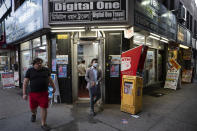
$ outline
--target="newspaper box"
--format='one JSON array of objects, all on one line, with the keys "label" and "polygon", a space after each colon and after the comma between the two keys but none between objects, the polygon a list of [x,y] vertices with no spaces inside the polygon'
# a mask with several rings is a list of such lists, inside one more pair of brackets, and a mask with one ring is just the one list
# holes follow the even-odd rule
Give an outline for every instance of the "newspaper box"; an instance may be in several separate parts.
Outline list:
[{"label": "newspaper box", "polygon": [[134,76],[123,75],[122,80],[121,97],[122,95],[121,104],[121,111],[133,114],[136,114],[142,110],[142,95],[143,81],[142,77]]},{"label": "newspaper box", "polygon": [[135,114],[142,110],[142,95],[143,81],[142,74],[145,60],[148,48],[148,47],[143,45],[135,48],[122,53],[121,58],[121,111],[133,114]]}]

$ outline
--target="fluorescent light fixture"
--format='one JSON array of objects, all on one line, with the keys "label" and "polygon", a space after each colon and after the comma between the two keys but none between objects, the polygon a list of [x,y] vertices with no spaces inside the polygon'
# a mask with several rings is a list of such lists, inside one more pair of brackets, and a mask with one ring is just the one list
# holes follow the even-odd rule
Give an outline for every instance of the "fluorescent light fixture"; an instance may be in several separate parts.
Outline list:
[{"label": "fluorescent light fixture", "polygon": [[[128,26],[123,25],[121,26],[99,26],[99,28],[128,28]],[[94,26],[93,28],[95,28]]]},{"label": "fluorescent light fixture", "polygon": [[142,41],[134,40],[134,43],[139,43],[144,44],[144,41]]},{"label": "fluorescent light fixture", "polygon": [[153,45],[150,43],[146,43],[146,45]]},{"label": "fluorescent light fixture", "polygon": [[156,37],[159,37],[160,39],[160,36],[156,34],[152,33],[149,33],[152,35]]},{"label": "fluorescent light fixture", "polygon": [[179,47],[186,49],[188,49],[190,48],[184,45],[180,44]]},{"label": "fluorescent light fixture", "polygon": [[77,29],[79,30],[75,29],[77,30],[52,30],[50,31],[56,33],[61,32],[72,32],[85,31],[84,29]]},{"label": "fluorescent light fixture", "polygon": [[50,29],[55,30],[65,30],[78,29],[84,29],[84,27],[53,27]]},{"label": "fluorescent light fixture", "polygon": [[108,28],[104,29],[91,29],[91,31],[123,31],[127,29],[125,28]]},{"label": "fluorescent light fixture", "polygon": [[149,37],[157,40],[160,40],[160,38],[150,35]]},{"label": "fluorescent light fixture", "polygon": [[142,2],[141,5],[145,5],[143,6],[150,4],[150,0],[146,0]]},{"label": "fluorescent light fixture", "polygon": [[168,41],[168,39],[164,37],[161,37],[161,39]]},{"label": "fluorescent light fixture", "polygon": [[161,42],[168,43],[168,41],[164,40],[160,40]]}]

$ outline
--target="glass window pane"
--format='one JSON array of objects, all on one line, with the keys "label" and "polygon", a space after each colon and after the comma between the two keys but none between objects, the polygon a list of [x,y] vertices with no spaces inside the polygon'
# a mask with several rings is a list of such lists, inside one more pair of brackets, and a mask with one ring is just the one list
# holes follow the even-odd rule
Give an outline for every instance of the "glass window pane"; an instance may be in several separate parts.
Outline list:
[{"label": "glass window pane", "polygon": [[20,47],[21,51],[24,50],[30,49],[30,41],[28,41],[26,42],[21,44]]},{"label": "glass window pane", "polygon": [[138,45],[142,45],[145,44],[145,36],[143,35],[138,33],[134,33],[134,38],[133,42],[134,40],[134,44]]},{"label": "glass window pane", "polygon": [[21,52],[21,82],[23,82],[24,77],[27,70],[31,65],[32,60],[31,59],[31,53],[28,49],[28,51],[25,51]]},{"label": "glass window pane", "polygon": [[146,45],[150,47],[159,49],[159,40],[156,40],[160,38],[157,38],[153,37],[155,38],[147,37],[147,40]]},{"label": "glass window pane", "polygon": [[47,43],[46,39],[46,35],[45,35],[43,36],[42,37],[42,45],[46,45]]},{"label": "glass window pane", "polygon": [[33,59],[38,57],[42,59],[43,59],[43,65],[46,66],[47,66],[48,59],[47,52],[47,47],[45,46],[41,46],[43,47],[40,47],[33,49]]},{"label": "glass window pane", "polygon": [[36,47],[41,46],[41,44],[40,37],[33,40],[33,48]]}]

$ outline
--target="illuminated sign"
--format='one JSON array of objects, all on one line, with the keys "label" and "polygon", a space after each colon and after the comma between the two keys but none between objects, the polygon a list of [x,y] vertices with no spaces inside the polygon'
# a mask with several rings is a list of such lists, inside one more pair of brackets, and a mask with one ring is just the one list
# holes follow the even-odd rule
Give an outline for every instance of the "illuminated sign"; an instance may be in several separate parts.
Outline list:
[{"label": "illuminated sign", "polygon": [[5,19],[6,40],[6,41],[8,44],[18,40],[25,37],[25,36],[30,35],[30,34],[43,28],[43,25],[42,0],[36,0],[32,1],[25,1],[22,5],[22,6],[17,9],[6,21]]},{"label": "illuminated sign", "polygon": [[50,0],[49,3],[49,24],[63,24],[82,23],[100,23],[105,22],[106,24],[106,21],[113,23],[118,22],[127,22],[128,9],[127,8],[128,4],[128,0],[108,0],[110,1],[102,0],[88,0],[84,1],[80,0],[81,1],[69,0],[57,0],[59,1]]},{"label": "illuminated sign", "polygon": [[63,34],[59,34],[58,36],[57,34],[57,39],[68,39],[68,35]]}]

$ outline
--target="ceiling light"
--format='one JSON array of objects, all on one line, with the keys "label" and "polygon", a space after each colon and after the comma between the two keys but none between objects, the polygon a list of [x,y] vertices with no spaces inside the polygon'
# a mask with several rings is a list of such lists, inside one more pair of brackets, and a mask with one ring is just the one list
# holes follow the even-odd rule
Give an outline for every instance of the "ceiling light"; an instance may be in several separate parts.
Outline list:
[{"label": "ceiling light", "polygon": [[156,37],[159,37],[160,39],[160,36],[156,34],[152,33],[149,33],[152,35]]},{"label": "ceiling light", "polygon": [[180,44],[179,47],[186,49],[188,49],[190,48],[184,45]]},{"label": "ceiling light", "polygon": [[149,37],[157,40],[160,40],[160,38],[150,35]]},{"label": "ceiling light", "polygon": [[164,40],[160,40],[161,42],[168,43],[168,41]]},{"label": "ceiling light", "polygon": [[80,29],[76,30],[52,30],[50,31],[56,33],[61,32],[72,32],[85,31],[84,29]]}]

